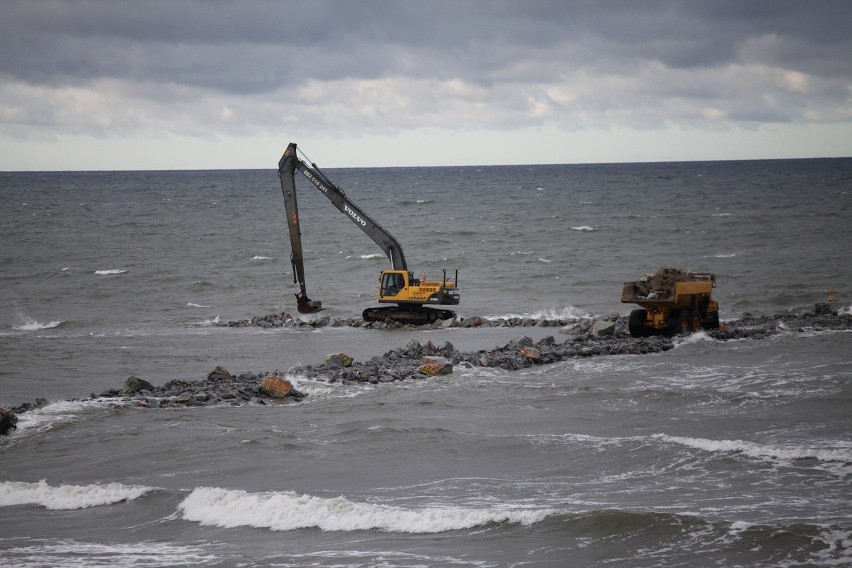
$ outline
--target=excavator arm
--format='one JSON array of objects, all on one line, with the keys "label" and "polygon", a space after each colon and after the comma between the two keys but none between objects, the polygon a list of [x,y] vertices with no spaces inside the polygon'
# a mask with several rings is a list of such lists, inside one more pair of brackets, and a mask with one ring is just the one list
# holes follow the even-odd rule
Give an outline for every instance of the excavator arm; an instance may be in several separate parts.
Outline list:
[{"label": "excavator arm", "polygon": [[285,203],[291,246],[291,260],[295,282],[299,284],[300,290],[296,295],[299,313],[313,313],[322,309],[321,302],[309,300],[306,293],[305,275],[295,183],[295,174],[297,170],[301,173],[346,216],[368,236],[384,251],[391,263],[394,270],[407,270],[407,266],[401,246],[395,238],[348,198],[343,190],[334,185],[314,163],[309,164],[297,157],[297,145],[291,142],[279,161],[279,176]]}]

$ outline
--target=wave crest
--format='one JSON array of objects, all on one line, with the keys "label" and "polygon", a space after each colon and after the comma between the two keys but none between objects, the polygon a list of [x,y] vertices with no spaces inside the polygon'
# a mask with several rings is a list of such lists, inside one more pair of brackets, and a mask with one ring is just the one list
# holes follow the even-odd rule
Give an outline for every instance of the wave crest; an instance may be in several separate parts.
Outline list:
[{"label": "wave crest", "polygon": [[0,507],[19,505],[40,505],[51,510],[69,510],[80,509],[126,501],[134,500],[154,490],[154,488],[141,486],[129,486],[118,483],[82,485],[66,485],[52,486],[47,484],[44,479],[37,483],[23,482],[0,482]]},{"label": "wave crest", "polygon": [[108,269],[106,270],[96,270],[95,273],[97,275],[112,275],[123,274],[127,272],[127,270],[121,269]]},{"label": "wave crest", "polygon": [[13,326],[13,330],[24,331],[35,331],[55,328],[66,323],[64,320],[56,320],[46,323],[41,323],[35,320],[28,318],[23,318],[26,320],[24,324],[17,326]]},{"label": "wave crest", "polygon": [[751,442],[739,440],[714,440],[698,438],[671,436],[664,434],[655,434],[654,438],[710,452],[739,453],[756,458],[768,458],[786,460],[814,459],[824,462],[852,463],[852,452],[849,448],[843,449],[822,449],[799,447],[780,448],[762,445]]},{"label": "wave crest", "polygon": [[230,528],[246,526],[282,531],[314,527],[326,531],[376,530],[417,534],[433,533],[470,528],[487,524],[507,522],[531,525],[553,514],[553,510],[474,509],[458,507],[438,507],[407,509],[385,505],[355,502],[343,497],[327,498],[284,492],[249,493],[241,490],[202,487],[196,489],[177,506],[184,519],[208,525]]}]

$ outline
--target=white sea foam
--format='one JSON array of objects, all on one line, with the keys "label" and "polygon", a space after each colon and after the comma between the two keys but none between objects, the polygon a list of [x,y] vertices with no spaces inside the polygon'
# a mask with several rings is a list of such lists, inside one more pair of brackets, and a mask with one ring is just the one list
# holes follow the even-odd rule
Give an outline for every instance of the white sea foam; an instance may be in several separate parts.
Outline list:
[{"label": "white sea foam", "polygon": [[366,388],[353,389],[349,388],[341,382],[337,382],[331,383],[308,378],[303,375],[296,375],[288,373],[283,377],[292,384],[295,389],[308,395],[305,404],[324,398],[330,397],[341,398],[353,398],[367,394],[371,391],[372,386],[364,385]]},{"label": "white sea foam", "polygon": [[178,507],[184,519],[207,525],[229,528],[247,526],[282,531],[313,527],[326,531],[375,530],[416,534],[434,533],[471,528],[488,524],[508,522],[529,525],[540,521],[555,512],[550,509],[537,509],[531,510],[503,508],[476,509],[459,507],[436,507],[412,509],[352,501],[343,497],[327,498],[284,492],[249,493],[241,490],[203,487],[195,489]]},{"label": "white sea foam", "polygon": [[737,253],[719,253],[714,255],[714,258],[733,258],[737,256]]},{"label": "white sea foam", "polygon": [[715,342],[716,340],[710,336],[704,331],[698,331],[700,332],[691,333],[684,336],[676,336],[674,340],[675,347],[706,342]]},{"label": "white sea foam", "polygon": [[130,486],[117,483],[81,485],[67,485],[63,484],[56,486],[50,485],[43,480],[37,483],[5,481],[0,483],[0,507],[19,505],[39,505],[52,510],[72,510],[117,503],[123,501],[133,500],[155,489],[142,486]]},{"label": "white sea foam", "polygon": [[571,229],[583,232],[593,232],[597,230],[593,228],[594,227],[583,225],[585,226],[572,226]]},{"label": "white sea foam", "polygon": [[104,408],[116,403],[116,399],[98,399],[96,400],[70,401],[70,400],[54,402],[18,415],[17,427],[12,436],[0,441],[13,444],[32,435],[47,431],[58,425],[76,420],[81,412],[90,409]]},{"label": "white sea foam", "polygon": [[852,305],[848,305],[850,306],[843,307],[838,310],[838,314],[841,315],[852,315]]},{"label": "white sea foam", "polygon": [[574,306],[568,306],[559,310],[554,308],[540,310],[532,313],[520,313],[492,314],[483,317],[488,320],[511,319],[530,319],[567,320],[565,321],[577,320],[590,317],[590,314]]},{"label": "white sea foam", "polygon": [[252,261],[275,260],[271,257],[263,256],[259,255],[255,255],[251,260]]},{"label": "white sea foam", "polygon": [[121,269],[108,269],[106,270],[96,270],[95,273],[97,275],[112,275],[123,274],[127,272],[127,270]]},{"label": "white sea foam", "polygon": [[195,303],[189,302],[185,305],[187,305],[187,307],[198,308],[208,308],[211,306],[207,305],[202,305]]},{"label": "white sea foam", "polygon": [[545,258],[538,258],[537,260],[544,263],[550,263],[553,261]]},{"label": "white sea foam", "polygon": [[218,325],[220,322],[220,316],[218,315],[213,318],[201,321],[190,325],[198,327],[210,327]]},{"label": "white sea foam", "polygon": [[366,259],[381,258],[385,255],[378,253],[373,253],[369,254],[365,254],[359,255],[360,260],[361,259]]},{"label": "white sea foam", "polygon": [[13,329],[21,331],[33,331],[56,328],[66,322],[62,320],[56,320],[46,323],[41,323],[30,318],[24,317],[25,323],[18,326],[13,326]]},{"label": "white sea foam", "polygon": [[201,547],[185,546],[162,542],[118,543],[105,544],[67,540],[27,539],[27,545],[11,546],[4,548],[4,556],[10,567],[61,566],[65,568],[89,568],[94,565],[115,568],[149,568],[197,565],[210,565],[216,561],[217,557],[208,553]]},{"label": "white sea foam", "polygon": [[733,453],[739,453],[756,458],[768,458],[789,461],[804,459],[814,459],[825,462],[831,462],[852,463],[852,448],[832,449],[826,449],[802,447],[776,447],[739,440],[714,440],[698,438],[670,436],[663,434],[656,434],[654,438],[710,452]]}]

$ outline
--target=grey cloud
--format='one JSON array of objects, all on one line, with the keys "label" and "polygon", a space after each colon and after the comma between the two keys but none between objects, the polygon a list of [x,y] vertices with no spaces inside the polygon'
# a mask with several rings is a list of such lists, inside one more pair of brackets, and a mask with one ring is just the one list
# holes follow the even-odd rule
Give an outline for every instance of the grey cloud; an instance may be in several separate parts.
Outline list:
[{"label": "grey cloud", "polygon": [[[669,120],[700,121],[711,115],[734,120],[784,122],[802,120],[805,113],[822,121],[852,119],[849,85],[852,81],[852,4],[846,0],[650,1],[466,1],[239,1],[3,0],[0,22],[0,132],[16,133],[53,124],[76,131],[163,129],[197,134],[208,128],[231,134],[306,122],[319,129],[351,126],[381,128],[488,124],[505,128],[551,123],[568,128],[617,124],[648,126]],[[73,112],[63,106],[62,95],[51,95],[67,86],[89,91]],[[785,85],[784,72],[808,74],[807,80],[793,75]],[[99,121],[90,121],[87,112],[100,112]],[[358,88],[391,90],[365,93]],[[353,85],[348,79],[376,85]]]},{"label": "grey cloud", "polygon": [[509,2],[397,2],[393,1],[231,2],[11,1],[6,0],[0,32],[0,72],[29,82],[49,84],[106,77],[156,81],[170,80],[232,92],[262,92],[310,80],[345,76],[371,78],[392,75],[443,78],[457,76],[480,82],[492,82],[499,71],[531,56],[571,58],[575,66],[608,68],[623,60],[654,60],[675,68],[719,65],[736,59],[741,48],[757,38],[774,35],[781,38],[777,49],[750,52],[750,57],[761,55],[767,64],[782,64],[813,73],[850,74],[850,16],[852,5],[847,2],[796,2],[774,1],[724,2]]}]

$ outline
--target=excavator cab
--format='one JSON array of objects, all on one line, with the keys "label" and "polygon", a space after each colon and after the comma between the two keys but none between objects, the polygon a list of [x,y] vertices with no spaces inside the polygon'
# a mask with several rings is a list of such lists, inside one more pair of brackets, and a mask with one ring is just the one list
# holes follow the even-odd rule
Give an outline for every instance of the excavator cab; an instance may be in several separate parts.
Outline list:
[{"label": "excavator cab", "polygon": [[380,297],[389,296],[387,297],[396,296],[404,289],[408,286],[406,275],[399,271],[384,271],[381,276]]}]

